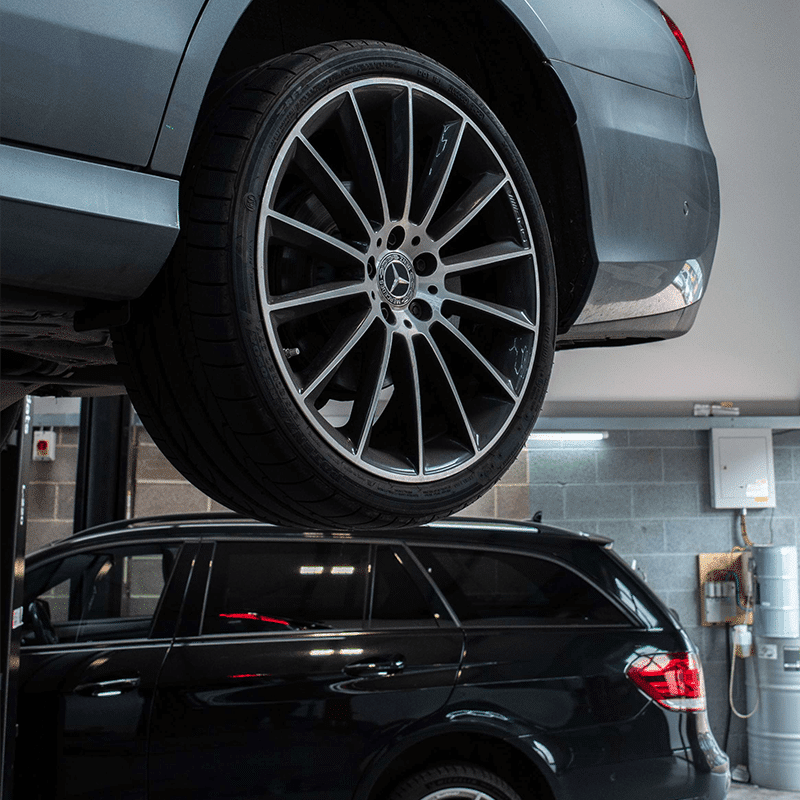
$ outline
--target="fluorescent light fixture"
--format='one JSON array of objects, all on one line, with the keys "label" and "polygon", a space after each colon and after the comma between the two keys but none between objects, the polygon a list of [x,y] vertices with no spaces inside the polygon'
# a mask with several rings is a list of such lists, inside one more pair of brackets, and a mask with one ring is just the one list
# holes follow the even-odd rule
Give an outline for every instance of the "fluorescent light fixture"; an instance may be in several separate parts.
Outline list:
[{"label": "fluorescent light fixture", "polygon": [[608,438],[608,431],[596,432],[548,431],[546,432],[534,432],[529,435],[529,440],[540,441],[599,441]]},{"label": "fluorescent light fixture", "polygon": [[355,566],[333,566],[331,569],[331,575],[353,575],[355,572]]},{"label": "fluorescent light fixture", "polygon": [[324,570],[324,566],[300,566],[300,575],[318,575],[323,574]]}]

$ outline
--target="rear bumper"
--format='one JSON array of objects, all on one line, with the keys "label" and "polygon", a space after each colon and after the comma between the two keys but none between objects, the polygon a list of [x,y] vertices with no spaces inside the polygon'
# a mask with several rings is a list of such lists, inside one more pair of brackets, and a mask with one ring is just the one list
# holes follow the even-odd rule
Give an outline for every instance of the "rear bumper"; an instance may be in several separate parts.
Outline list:
[{"label": "rear bumper", "polygon": [[706,289],[716,247],[720,212],[717,166],[705,133],[697,93],[687,100],[617,80],[560,62],[552,63],[575,107],[578,133],[585,163],[592,232],[598,265],[592,288],[572,329],[560,338],[574,346],[590,346],[593,340],[654,339],[683,334],[691,326],[691,319],[685,312],[700,301]]},{"label": "rear bumper", "polygon": [[554,781],[556,800],[641,800],[646,797],[650,800],[725,800],[730,784],[730,774],[727,768],[717,771],[703,772],[681,758],[673,756],[649,759],[588,770],[583,770]]},{"label": "rear bumper", "polygon": [[[728,757],[720,748],[709,729],[706,715],[664,712],[651,703],[644,715],[631,722],[636,732],[627,724],[620,728],[586,730],[576,734],[573,741],[550,742],[551,748],[544,748],[537,737],[524,735],[518,739],[526,751],[534,750],[536,763],[547,767],[544,773],[556,800],[665,800],[726,800],[731,781]],[[655,756],[649,754],[667,742],[671,743],[671,752]]]}]

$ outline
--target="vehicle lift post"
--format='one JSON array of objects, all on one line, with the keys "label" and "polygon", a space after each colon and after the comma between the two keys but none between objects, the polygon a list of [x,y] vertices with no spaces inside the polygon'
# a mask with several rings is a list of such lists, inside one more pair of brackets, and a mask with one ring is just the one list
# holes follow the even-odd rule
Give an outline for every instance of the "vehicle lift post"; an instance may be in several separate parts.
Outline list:
[{"label": "vehicle lift post", "polygon": [[[0,729],[0,799],[11,800],[13,791],[13,771],[16,731],[17,687],[20,645],[18,627],[15,632],[15,610],[21,615],[27,516],[27,502],[33,435],[31,420],[32,398],[27,396],[16,434],[17,440],[16,447],[9,445],[2,454],[3,477],[0,546],[0,590],[2,607],[0,620],[2,663],[2,725]],[[11,496],[12,487],[17,493]]]},{"label": "vehicle lift post", "polygon": [[[20,641],[12,623],[15,611],[22,614],[28,490],[33,441],[32,398],[27,397],[17,433],[17,448],[8,447],[3,454],[3,487],[2,532],[0,539],[0,565],[2,604],[0,627],[2,638],[2,704],[0,800],[12,800],[14,753],[16,734],[17,685]],[[125,517],[131,409],[127,395],[83,399],[81,409],[74,521],[74,531]],[[16,489],[16,503],[10,493],[10,484]]]}]

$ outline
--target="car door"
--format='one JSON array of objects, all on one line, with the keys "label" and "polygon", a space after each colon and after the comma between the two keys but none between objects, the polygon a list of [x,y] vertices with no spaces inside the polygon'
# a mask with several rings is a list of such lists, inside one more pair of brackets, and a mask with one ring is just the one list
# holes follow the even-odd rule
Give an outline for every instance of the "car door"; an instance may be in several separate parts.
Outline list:
[{"label": "car door", "polygon": [[0,88],[0,105],[3,109],[0,130],[5,141],[129,165],[146,166],[152,150],[180,60],[204,0],[111,2],[104,0],[82,0],[76,3],[59,0],[4,0],[0,6],[0,68],[3,78]]},{"label": "car door", "polygon": [[208,562],[211,566],[206,598],[196,589],[206,578],[197,571],[186,604],[206,604],[201,626],[178,637],[160,676],[153,718],[150,760],[150,797],[154,800],[175,798],[302,798],[306,800],[343,800],[351,797],[364,766],[406,726],[440,709],[452,692],[462,652],[462,633],[429,602],[423,587],[407,572],[400,549],[361,542],[308,538],[303,540],[219,542]]},{"label": "car door", "polygon": [[[626,745],[615,726],[638,715],[646,701],[625,676],[625,666],[635,647],[631,620],[617,605],[564,563],[545,554],[538,556],[502,550],[415,546],[413,550],[444,594],[462,624],[466,635],[466,655],[452,704],[497,714],[529,730],[560,737],[562,743],[596,726],[604,728],[606,736],[597,742],[597,752]],[[575,753],[587,753],[586,749],[577,747]]]},{"label": "car door", "polygon": [[26,575],[18,708],[19,732],[15,770],[16,797],[31,798],[75,798],[105,796],[135,800],[146,798],[146,740],[150,706],[159,670],[169,647],[194,547],[170,541],[93,546],[37,565]]}]

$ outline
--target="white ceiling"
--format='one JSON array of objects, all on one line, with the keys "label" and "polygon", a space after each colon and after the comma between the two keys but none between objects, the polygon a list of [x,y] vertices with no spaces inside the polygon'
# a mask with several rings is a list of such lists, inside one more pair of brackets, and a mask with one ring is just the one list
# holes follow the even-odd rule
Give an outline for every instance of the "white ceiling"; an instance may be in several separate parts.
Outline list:
[{"label": "white ceiling", "polygon": [[709,287],[693,329],[680,339],[631,347],[558,352],[545,412],[549,415],[624,413],[691,413],[692,402],[730,400],[741,406],[743,413],[800,415],[800,43],[800,4],[795,0],[770,0],[769,4],[742,0],[663,0],[665,8],[683,31],[695,61],[706,129],[719,165],[722,208],[720,236]]}]

